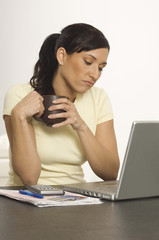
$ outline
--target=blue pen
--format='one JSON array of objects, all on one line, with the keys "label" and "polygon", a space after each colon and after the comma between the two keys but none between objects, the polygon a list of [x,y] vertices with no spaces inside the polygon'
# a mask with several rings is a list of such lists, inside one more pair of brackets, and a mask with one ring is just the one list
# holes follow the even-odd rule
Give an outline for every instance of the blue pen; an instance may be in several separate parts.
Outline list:
[{"label": "blue pen", "polygon": [[38,194],[31,192],[23,190],[19,190],[20,195],[21,194],[30,196],[42,199],[44,197],[40,194]]}]

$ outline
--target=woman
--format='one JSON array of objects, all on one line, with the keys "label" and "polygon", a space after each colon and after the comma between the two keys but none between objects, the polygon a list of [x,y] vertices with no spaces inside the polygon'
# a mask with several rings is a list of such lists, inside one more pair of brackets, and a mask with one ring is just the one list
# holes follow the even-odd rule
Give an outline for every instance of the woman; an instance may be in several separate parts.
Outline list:
[{"label": "woman", "polygon": [[[107,59],[110,47],[108,42],[104,35],[97,29],[90,25],[79,23],[67,26],[61,32],[61,34],[53,34],[47,37],[43,44],[39,53],[39,59],[35,65],[33,77],[31,78],[30,83],[14,86],[9,89],[5,97],[3,116],[10,144],[10,174],[9,185],[60,184],[82,182],[84,178],[81,165],[87,160],[95,174],[104,180],[116,179],[119,167],[119,161],[116,141],[113,124],[113,116],[109,99],[105,92],[101,89],[93,86],[101,75],[103,69],[107,63]],[[51,128],[34,119],[32,115],[41,116],[44,110],[42,94],[53,94],[67,96],[67,98],[61,98],[55,101],[56,105],[50,107],[49,110],[63,109],[65,112],[54,115],[50,114],[48,118],[66,118],[66,120],[58,124],[53,125]]]}]

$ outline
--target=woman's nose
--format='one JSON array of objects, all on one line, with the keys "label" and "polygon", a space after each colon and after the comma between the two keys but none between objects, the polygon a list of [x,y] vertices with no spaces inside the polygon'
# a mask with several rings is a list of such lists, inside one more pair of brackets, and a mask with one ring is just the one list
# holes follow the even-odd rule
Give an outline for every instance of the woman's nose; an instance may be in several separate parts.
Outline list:
[{"label": "woman's nose", "polygon": [[90,77],[95,81],[97,81],[100,75],[99,70],[97,67],[93,67],[90,72]]}]

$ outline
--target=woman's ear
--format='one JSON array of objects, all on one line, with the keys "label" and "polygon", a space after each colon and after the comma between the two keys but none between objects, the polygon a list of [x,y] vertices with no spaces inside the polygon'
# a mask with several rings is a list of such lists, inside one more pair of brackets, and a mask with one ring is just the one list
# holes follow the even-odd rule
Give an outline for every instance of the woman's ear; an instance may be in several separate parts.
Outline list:
[{"label": "woman's ear", "polygon": [[58,63],[61,65],[63,65],[65,56],[66,56],[66,50],[62,47],[60,47],[57,51],[56,55]]}]

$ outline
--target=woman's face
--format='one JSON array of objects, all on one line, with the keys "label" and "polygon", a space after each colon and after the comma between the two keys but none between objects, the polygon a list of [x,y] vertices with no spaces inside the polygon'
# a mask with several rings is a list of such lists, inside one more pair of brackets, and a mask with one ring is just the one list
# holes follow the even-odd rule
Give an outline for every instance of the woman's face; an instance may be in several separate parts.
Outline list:
[{"label": "woman's face", "polygon": [[99,48],[101,49],[97,49],[88,51],[83,51],[79,53],[74,53],[71,55],[67,55],[69,54],[65,53],[62,64],[59,68],[60,78],[62,78],[65,84],[69,89],[72,93],[83,93],[93,86],[100,77],[103,69],[106,66],[107,62],[108,53],[108,49],[104,48]]}]

